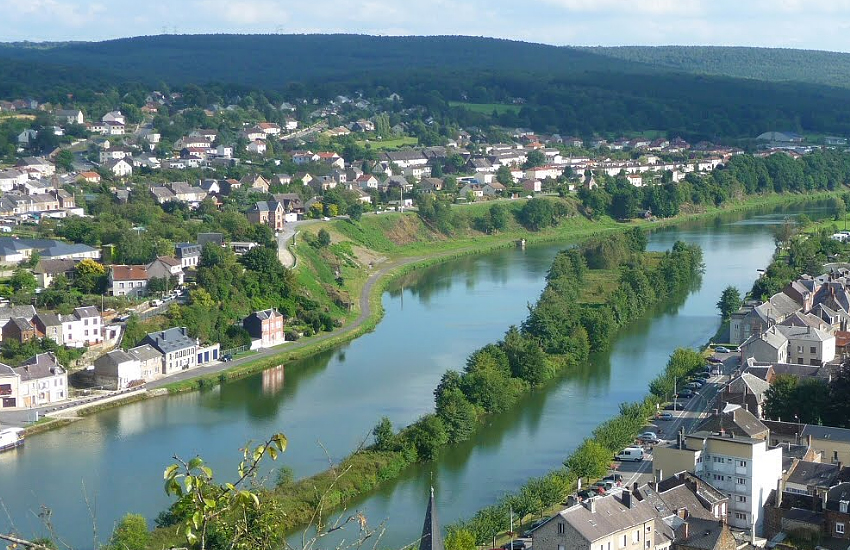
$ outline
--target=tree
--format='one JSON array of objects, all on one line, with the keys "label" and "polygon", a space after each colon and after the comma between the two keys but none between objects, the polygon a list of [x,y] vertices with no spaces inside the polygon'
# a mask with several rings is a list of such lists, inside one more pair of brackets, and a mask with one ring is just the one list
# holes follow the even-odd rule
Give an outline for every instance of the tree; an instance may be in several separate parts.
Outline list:
[{"label": "tree", "polygon": [[331,239],[329,234],[327,230],[323,228],[319,230],[317,237],[316,243],[319,248],[325,248],[331,244]]},{"label": "tree", "polygon": [[146,520],[143,515],[135,514],[126,514],[120,521],[113,532],[109,543],[106,547],[107,550],[145,550],[152,539],[148,530]]},{"label": "tree", "polygon": [[846,204],[844,200],[838,197],[833,197],[832,202],[832,207],[833,217],[835,221],[844,219],[846,212]]},{"label": "tree", "polygon": [[396,444],[396,435],[393,428],[392,423],[388,417],[384,416],[378,424],[374,427],[372,431],[375,441],[375,446],[378,451],[390,451],[394,449]]},{"label": "tree", "polygon": [[448,442],[448,435],[444,424],[441,418],[433,414],[429,414],[422,417],[408,429],[408,438],[415,448],[419,457],[424,460],[431,460],[435,457],[438,450]]},{"label": "tree", "polygon": [[474,407],[466,398],[459,388],[453,388],[440,392],[436,400],[436,414],[442,419],[446,429],[449,442],[454,443],[469,439],[476,427],[477,415]]},{"label": "tree", "polygon": [[725,321],[731,318],[731,315],[741,307],[742,302],[739,291],[734,287],[730,285],[724,289],[716,305],[720,312],[722,319]]},{"label": "tree", "polygon": [[445,541],[445,550],[476,550],[475,537],[471,532],[462,528],[449,528]]},{"label": "tree", "polygon": [[496,178],[497,182],[503,184],[501,185],[510,186],[514,184],[514,179],[510,167],[503,165],[498,168],[496,174]]},{"label": "tree", "polygon": [[165,493],[179,500],[185,499],[188,509],[182,527],[182,532],[188,544],[200,550],[206,550],[210,538],[221,538],[227,548],[250,549],[266,549],[277,548],[283,541],[278,525],[284,514],[273,501],[267,500],[261,505],[259,494],[251,490],[262,459],[267,456],[274,460],[286,449],[287,438],[279,432],[256,447],[246,446],[237,469],[237,478],[234,482],[222,484],[215,483],[213,472],[199,456],[187,461],[179,459],[164,471]]},{"label": "tree", "polygon": [[58,153],[54,156],[54,162],[57,167],[62,169],[66,172],[73,172],[73,162],[74,158],[72,153],[68,149],[63,149]]},{"label": "tree", "polygon": [[102,293],[105,289],[107,282],[106,268],[101,264],[94,260],[86,257],[75,266],[76,275],[73,282],[74,287],[86,294]]},{"label": "tree", "polygon": [[798,379],[792,375],[778,375],[765,393],[764,412],[764,417],[776,420],[783,420],[787,422],[793,421],[799,413],[795,406],[794,399],[794,394],[798,384]]},{"label": "tree", "polygon": [[611,459],[611,451],[599,443],[592,439],[586,439],[573,453],[564,464],[575,476],[586,479],[591,478],[599,478],[605,475]]},{"label": "tree", "polygon": [[30,293],[34,292],[37,286],[37,281],[34,275],[26,269],[19,268],[14,271],[14,273],[10,281],[10,285],[15,292],[21,292]]},{"label": "tree", "polygon": [[545,154],[538,149],[535,149],[528,153],[526,161],[523,167],[527,169],[536,167],[544,165],[546,161]]},{"label": "tree", "polygon": [[364,210],[362,203],[358,201],[353,203],[347,208],[346,212],[350,219],[354,221],[360,221]]}]

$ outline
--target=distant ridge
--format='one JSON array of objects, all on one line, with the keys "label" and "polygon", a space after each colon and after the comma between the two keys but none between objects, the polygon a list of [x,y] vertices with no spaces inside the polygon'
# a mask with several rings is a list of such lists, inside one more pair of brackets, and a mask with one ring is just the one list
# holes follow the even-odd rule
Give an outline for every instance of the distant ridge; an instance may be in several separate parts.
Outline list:
[{"label": "distant ridge", "polygon": [[581,49],[605,56],[677,71],[779,82],[800,82],[850,88],[850,54],[841,52],[779,48],[692,46],[626,46],[622,47],[594,47]]}]

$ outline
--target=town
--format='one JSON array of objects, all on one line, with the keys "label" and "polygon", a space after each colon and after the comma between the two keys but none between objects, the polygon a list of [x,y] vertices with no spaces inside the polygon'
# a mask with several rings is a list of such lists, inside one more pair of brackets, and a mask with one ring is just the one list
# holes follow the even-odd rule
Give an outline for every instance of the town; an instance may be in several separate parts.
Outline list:
[{"label": "town", "polygon": [[[352,300],[334,287],[332,307],[321,303],[316,294],[300,294],[293,271],[298,261],[291,248],[296,234],[318,249],[332,244],[323,223],[357,222],[364,216],[393,216],[407,211],[439,226],[434,204],[458,211],[476,203],[497,205],[551,198],[571,198],[591,220],[607,214],[617,222],[673,217],[682,204],[719,206],[725,199],[757,192],[812,189],[806,181],[787,183],[779,170],[804,163],[807,175],[826,171],[821,162],[845,155],[846,138],[826,136],[809,139],[793,132],[765,131],[741,147],[663,136],[577,137],[513,128],[462,128],[425,118],[394,92],[377,97],[339,96],[325,103],[307,97],[259,107],[250,95],[226,104],[199,104],[182,93],[151,90],[143,96],[99,106],[55,105],[31,99],[0,101],[0,123],[9,144],[0,167],[0,296],[0,422],[22,427],[74,407],[160,388],[177,375],[220,372],[237,362],[285,352],[294,342],[343,327]],[[850,264],[828,263],[825,271],[801,276],[771,296],[751,296],[729,319],[729,338],[670,396],[671,410],[659,413],[635,445],[617,454],[619,464],[604,479],[585,479],[558,514],[536,522],[506,549],[625,548],[740,549],[780,544],[788,538],[844,542],[850,496],[850,428],[822,424],[824,418],[780,415],[776,388],[836,383],[850,349]],[[424,550],[443,550],[432,495],[422,539]],[[771,177],[744,178],[755,162],[763,162]],[[845,181],[833,176],[818,179],[821,190],[834,190]],[[830,241],[846,241],[838,232]]]}]

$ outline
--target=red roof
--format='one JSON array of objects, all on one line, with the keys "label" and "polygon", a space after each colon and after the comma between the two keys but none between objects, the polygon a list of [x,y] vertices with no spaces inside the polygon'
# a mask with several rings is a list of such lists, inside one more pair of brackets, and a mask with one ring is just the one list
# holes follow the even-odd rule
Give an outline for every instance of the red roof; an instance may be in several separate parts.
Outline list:
[{"label": "red roof", "polygon": [[145,266],[112,265],[112,279],[121,281],[136,280],[148,280],[149,276]]}]

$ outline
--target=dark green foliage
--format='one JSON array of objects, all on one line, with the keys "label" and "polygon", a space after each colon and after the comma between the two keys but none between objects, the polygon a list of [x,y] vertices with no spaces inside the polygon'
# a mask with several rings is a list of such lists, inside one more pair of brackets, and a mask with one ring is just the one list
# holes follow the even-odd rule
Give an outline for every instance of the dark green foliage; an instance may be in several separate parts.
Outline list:
[{"label": "dark green foliage", "polygon": [[405,432],[405,438],[412,443],[416,450],[419,457],[423,460],[432,460],[435,456],[438,450],[449,441],[449,437],[442,419],[436,415],[425,415],[412,425]]},{"label": "dark green foliage", "polygon": [[475,408],[467,399],[459,387],[455,387],[445,391],[441,391],[436,400],[436,414],[442,420],[446,430],[449,443],[454,443],[468,439],[474,431],[477,424],[477,414]]},{"label": "dark green foliage", "polygon": [[126,514],[120,521],[113,532],[109,543],[106,547],[107,550],[145,550],[150,542],[151,536],[147,528],[147,524],[144,516],[136,514]]},{"label": "dark green foliage", "polygon": [[724,320],[728,320],[734,312],[740,308],[742,304],[742,300],[739,291],[734,286],[727,286],[723,291],[720,298],[716,304],[721,314],[721,318]]},{"label": "dark green foliage", "polygon": [[518,214],[517,219],[523,226],[532,231],[537,231],[557,224],[559,220],[567,214],[563,203],[550,200],[543,198],[533,198],[526,202]]},{"label": "dark green foliage", "polygon": [[671,356],[664,371],[655,378],[650,384],[650,392],[660,400],[664,400],[672,398],[674,392],[674,388],[681,388],[687,377],[696,372],[705,365],[705,361],[702,355],[695,351],[684,348],[678,348]]},{"label": "dark green foliage", "polygon": [[323,228],[319,230],[316,241],[315,242],[317,247],[324,248],[330,245],[331,241],[330,235],[327,230]]},{"label": "dark green foliage", "polygon": [[396,444],[396,436],[391,422],[389,418],[385,416],[381,420],[372,431],[375,439],[375,449],[381,451],[388,451],[395,450]]}]

